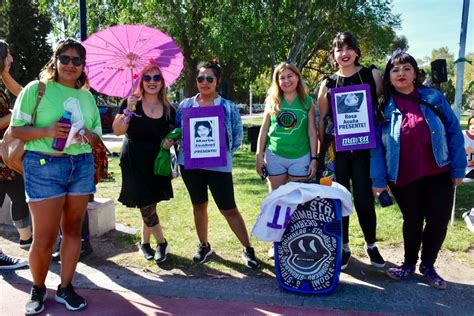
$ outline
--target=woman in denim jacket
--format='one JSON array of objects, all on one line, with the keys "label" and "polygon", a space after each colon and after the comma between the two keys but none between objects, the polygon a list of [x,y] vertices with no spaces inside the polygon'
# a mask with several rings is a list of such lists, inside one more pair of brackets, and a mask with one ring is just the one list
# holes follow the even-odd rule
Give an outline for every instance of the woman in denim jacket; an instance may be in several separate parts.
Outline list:
[{"label": "woman in denim jacket", "polygon": [[[371,175],[374,193],[377,197],[385,190],[391,191],[397,201],[403,216],[403,231],[405,255],[403,264],[387,271],[389,277],[396,280],[402,280],[414,274],[419,252],[422,247],[419,270],[431,286],[444,290],[448,285],[437,273],[434,266],[438,253],[446,236],[454,194],[454,187],[462,183],[466,165],[462,132],[458,121],[445,97],[436,89],[423,87],[419,82],[419,71],[415,58],[402,51],[396,51],[387,63],[383,79],[384,92],[381,98],[380,107],[381,118],[377,128],[377,147],[371,151]],[[431,103],[433,107],[420,103],[421,100]]]},{"label": "woman in denim jacket", "polygon": [[226,147],[226,165],[220,167],[189,169],[184,168],[184,151],[181,146],[178,157],[182,177],[190,196],[193,207],[194,219],[197,233],[200,243],[197,251],[193,258],[194,263],[203,263],[213,251],[208,240],[208,215],[207,211],[208,203],[208,186],[219,209],[224,216],[230,227],[245,248],[242,255],[247,267],[254,269],[259,268],[260,264],[256,258],[254,250],[251,246],[249,236],[243,219],[236,205],[234,196],[232,174],[232,153],[241,146],[243,133],[240,115],[234,103],[221,97],[217,93],[217,88],[222,76],[222,69],[218,63],[214,62],[201,63],[198,67],[199,72],[196,81],[199,92],[196,96],[183,100],[176,113],[176,127],[180,129],[183,125],[182,115],[185,109],[214,106],[223,106],[225,115]]}]

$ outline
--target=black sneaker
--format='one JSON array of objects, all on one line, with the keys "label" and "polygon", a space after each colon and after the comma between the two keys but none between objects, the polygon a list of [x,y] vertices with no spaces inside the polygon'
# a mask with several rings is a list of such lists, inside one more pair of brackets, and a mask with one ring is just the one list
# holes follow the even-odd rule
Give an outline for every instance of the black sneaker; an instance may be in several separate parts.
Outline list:
[{"label": "black sneaker", "polygon": [[82,260],[89,255],[93,253],[93,249],[89,240],[82,240],[81,244],[81,248],[79,260]]},{"label": "black sneaker", "polygon": [[242,255],[242,258],[245,262],[247,267],[248,267],[252,269],[256,269],[260,268],[260,264],[256,258],[254,249],[255,248],[249,247],[245,249]]},{"label": "black sneaker", "polygon": [[56,293],[55,298],[56,302],[60,303],[65,304],[67,310],[74,311],[76,311],[84,309],[87,305],[86,301],[74,291],[73,287],[70,283],[65,289],[61,288],[61,285],[59,285]]},{"label": "black sneaker", "polygon": [[195,263],[202,263],[206,261],[207,257],[213,253],[213,249],[212,251],[211,246],[208,242],[207,246],[203,243],[202,242],[199,246],[197,251],[193,257],[194,264]]},{"label": "black sneaker", "polygon": [[39,287],[33,286],[30,293],[31,295],[30,299],[27,302],[25,306],[25,314],[29,315],[41,313],[44,309],[44,301],[46,300],[47,296],[47,291],[46,287],[41,288]]},{"label": "black sneaker", "polygon": [[351,256],[351,252],[349,249],[348,251],[343,249],[342,253],[341,266],[341,270],[345,270],[347,267],[349,263]]},{"label": "black sneaker", "polygon": [[385,261],[381,255],[380,254],[377,247],[375,246],[371,248],[368,248],[367,246],[363,247],[365,248],[366,253],[369,258],[371,262],[372,266],[379,268],[383,268],[385,265]]},{"label": "black sneaker", "polygon": [[33,239],[32,235],[29,239],[25,240],[20,239],[19,242],[20,248],[25,249],[29,249],[32,243]]},{"label": "black sneaker", "polygon": [[146,260],[152,260],[154,257],[155,253],[153,249],[151,247],[149,243],[144,243],[146,244],[140,244],[140,250]]},{"label": "black sneaker", "polygon": [[160,263],[165,261],[169,252],[169,246],[166,240],[165,239],[164,243],[158,244],[156,250],[154,257],[155,261],[158,263]]},{"label": "black sneaker", "polygon": [[2,252],[0,252],[0,270],[16,269],[19,268],[26,266],[28,264],[27,261],[12,257]]}]

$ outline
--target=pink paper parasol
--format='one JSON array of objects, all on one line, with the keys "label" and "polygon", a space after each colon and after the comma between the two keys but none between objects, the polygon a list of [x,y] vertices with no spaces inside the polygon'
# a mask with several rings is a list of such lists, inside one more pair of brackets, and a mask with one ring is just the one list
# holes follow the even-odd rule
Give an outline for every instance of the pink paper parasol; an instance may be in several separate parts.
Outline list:
[{"label": "pink paper parasol", "polygon": [[183,56],[180,49],[173,39],[161,31],[142,25],[123,25],[109,27],[90,36],[83,44],[86,49],[87,55],[86,64],[90,86],[95,90],[108,96],[125,97],[129,96],[138,84],[138,75],[145,66],[150,63],[155,63],[160,67],[167,87],[171,85],[179,76],[183,67]]}]

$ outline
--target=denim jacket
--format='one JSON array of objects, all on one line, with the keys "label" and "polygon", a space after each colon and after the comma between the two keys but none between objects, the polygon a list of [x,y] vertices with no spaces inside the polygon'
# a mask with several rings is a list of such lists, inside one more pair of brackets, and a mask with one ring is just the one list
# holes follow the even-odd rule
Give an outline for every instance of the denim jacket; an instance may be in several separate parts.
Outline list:
[{"label": "denim jacket", "polygon": [[[242,143],[243,137],[243,129],[240,114],[237,108],[233,102],[225,99],[218,95],[214,100],[214,105],[217,106],[223,103],[225,111],[225,120],[226,136],[228,148],[232,153],[240,147]],[[198,95],[183,100],[180,104],[176,114],[176,128],[182,128],[183,124],[182,119],[183,110],[187,108],[195,107],[199,107],[197,100]]]},{"label": "denim jacket", "polygon": [[[466,162],[464,147],[464,141],[459,122],[446,99],[440,91],[432,88],[416,88],[419,94],[421,99],[438,107],[441,113],[442,121],[439,116],[426,106],[422,104],[419,105],[422,113],[429,127],[431,134],[432,147],[435,160],[439,168],[451,164],[451,176],[453,179],[458,178],[463,178],[465,174]],[[402,114],[396,106],[392,96],[386,106],[383,113],[384,117],[384,121],[376,125],[376,135],[377,147],[371,150],[371,154],[370,175],[373,183],[373,187],[380,188],[385,187],[388,181],[396,183],[399,170],[400,144],[400,131],[402,120]]]}]

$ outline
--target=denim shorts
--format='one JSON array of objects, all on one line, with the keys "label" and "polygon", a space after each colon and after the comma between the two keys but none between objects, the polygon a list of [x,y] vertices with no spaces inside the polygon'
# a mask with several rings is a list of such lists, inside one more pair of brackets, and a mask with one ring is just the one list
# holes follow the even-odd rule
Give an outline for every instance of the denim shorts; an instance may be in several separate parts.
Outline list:
[{"label": "denim shorts", "polygon": [[269,176],[276,176],[286,174],[293,177],[307,177],[310,160],[310,153],[307,154],[299,158],[293,159],[284,158],[273,153],[267,148],[265,152],[265,158],[267,171]]},{"label": "denim shorts", "polygon": [[67,155],[63,156],[54,156],[37,152],[30,151],[26,151],[23,163],[26,198],[26,202],[33,202],[56,198],[67,195],[87,195],[95,193],[96,189],[94,181],[94,165],[92,153],[81,154],[74,156]]}]

